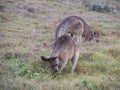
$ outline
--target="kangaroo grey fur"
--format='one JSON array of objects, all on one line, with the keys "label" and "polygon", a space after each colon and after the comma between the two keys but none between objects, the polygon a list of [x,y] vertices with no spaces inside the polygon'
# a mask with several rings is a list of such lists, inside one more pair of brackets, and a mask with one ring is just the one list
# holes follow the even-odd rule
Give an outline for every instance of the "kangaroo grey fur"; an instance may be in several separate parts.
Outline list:
[{"label": "kangaroo grey fur", "polygon": [[[61,72],[66,65],[69,59],[71,59],[72,64],[72,68],[71,72],[73,72],[76,66],[76,61],[74,61],[75,59],[73,58],[77,57],[74,55],[76,55],[77,47],[75,42],[70,36],[64,35],[62,36],[61,36],[56,40],[54,44],[54,48],[52,48],[52,52],[51,53],[50,58],[47,58],[43,56],[41,56],[41,59],[44,61],[48,61],[51,65],[54,70],[60,73],[61,73]],[[61,63],[62,61],[62,65],[60,65]]]},{"label": "kangaroo grey fur", "polygon": [[81,41],[81,37],[85,37],[84,38],[85,41],[89,41],[95,39],[96,42],[98,42],[98,37],[97,39],[95,34],[99,34],[98,33],[94,33],[93,35],[93,33],[90,29],[88,25],[81,17],[75,16],[70,16],[66,18],[65,18],[58,26],[55,32],[55,36],[56,40],[59,36],[66,34],[71,33],[71,36],[75,35],[76,38],[79,43]]}]

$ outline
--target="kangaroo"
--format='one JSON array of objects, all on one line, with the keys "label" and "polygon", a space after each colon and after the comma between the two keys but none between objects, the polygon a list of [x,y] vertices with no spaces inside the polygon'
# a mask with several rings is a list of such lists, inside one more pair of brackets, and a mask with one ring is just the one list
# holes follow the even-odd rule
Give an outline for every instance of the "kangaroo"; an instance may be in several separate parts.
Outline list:
[{"label": "kangaroo", "polygon": [[84,37],[84,41],[89,41],[93,40],[97,42],[99,42],[98,35],[99,37],[99,33],[97,32],[92,32],[89,27],[87,23],[80,17],[76,16],[70,16],[66,18],[58,25],[58,26],[55,32],[55,37],[56,39],[60,36],[65,34],[69,34],[70,33],[72,38],[74,35],[77,42],[81,42],[81,38]]},{"label": "kangaroo", "polygon": [[74,58],[76,57],[75,54],[76,56],[76,51],[77,49],[75,41],[69,36],[67,35],[63,35],[59,37],[54,43],[54,48],[52,48],[52,52],[51,53],[50,58],[47,58],[43,56],[41,56],[41,59],[44,61],[48,61],[53,69],[54,69],[55,73],[56,72],[62,73],[61,72],[66,65],[69,59],[71,59],[72,64],[72,68],[71,72],[73,72],[76,66],[76,62],[77,63]]},{"label": "kangaroo", "polygon": [[[76,16],[70,16],[66,18],[65,18],[58,26],[55,32],[55,38],[57,39],[62,35],[70,35],[76,43],[77,47],[76,54],[75,52],[74,58],[75,66],[76,66],[78,59],[79,55],[79,51],[80,47],[81,38],[84,37],[84,41],[89,41],[93,40],[97,42],[99,42],[98,38],[99,34],[98,32],[92,32],[89,27],[87,23],[80,17]],[[50,47],[53,48],[53,46]]]}]

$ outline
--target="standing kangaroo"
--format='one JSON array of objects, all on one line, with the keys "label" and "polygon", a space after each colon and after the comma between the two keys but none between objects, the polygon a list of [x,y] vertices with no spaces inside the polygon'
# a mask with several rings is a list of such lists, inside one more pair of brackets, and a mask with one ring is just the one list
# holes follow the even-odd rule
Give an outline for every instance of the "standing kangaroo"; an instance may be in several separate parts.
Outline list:
[{"label": "standing kangaroo", "polygon": [[[60,36],[59,39],[58,37],[54,44],[54,48],[52,48],[52,52],[51,53],[50,58],[47,58],[43,56],[41,56],[41,59],[44,61],[48,61],[51,65],[52,68],[57,72],[61,73],[61,72],[66,65],[69,59],[71,59],[72,63],[72,68],[71,72],[73,72],[76,66],[76,61],[73,61],[76,59],[74,59],[76,54],[77,48],[76,44],[73,39],[69,36],[65,35],[62,35],[64,36]],[[62,65],[61,63],[62,61]]]}]

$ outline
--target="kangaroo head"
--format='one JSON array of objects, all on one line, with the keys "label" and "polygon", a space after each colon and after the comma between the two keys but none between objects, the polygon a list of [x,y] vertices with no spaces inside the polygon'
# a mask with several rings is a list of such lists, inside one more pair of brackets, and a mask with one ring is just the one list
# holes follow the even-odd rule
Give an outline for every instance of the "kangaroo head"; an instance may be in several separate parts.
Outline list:
[{"label": "kangaroo head", "polygon": [[95,42],[99,42],[99,32],[93,32],[93,39]]},{"label": "kangaroo head", "polygon": [[58,62],[57,57],[45,58],[47,57],[41,56],[41,58],[44,62],[45,61],[49,62],[53,70],[56,72],[58,71]]}]

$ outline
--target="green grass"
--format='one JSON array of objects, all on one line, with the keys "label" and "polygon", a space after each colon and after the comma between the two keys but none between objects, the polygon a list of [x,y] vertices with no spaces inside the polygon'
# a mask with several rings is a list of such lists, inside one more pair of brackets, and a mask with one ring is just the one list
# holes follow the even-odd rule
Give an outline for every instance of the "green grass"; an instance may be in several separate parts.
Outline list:
[{"label": "green grass", "polygon": [[[88,11],[81,6],[81,3],[75,2],[58,2],[54,0],[48,1],[49,0],[41,1],[35,0],[34,2],[30,1],[26,2],[20,1],[22,2],[16,1],[14,5],[29,5],[28,3],[43,10],[34,18],[29,17],[25,17],[23,12],[13,13],[13,19],[9,21],[4,20],[0,16],[0,41],[1,39],[0,46],[0,90],[119,90],[120,88],[120,43],[119,36],[112,35],[111,32],[120,32],[119,23],[120,23],[118,15],[114,15],[106,13],[99,13]],[[50,46],[53,41],[54,37],[54,32],[56,28],[60,21],[66,17],[72,15],[70,14],[74,14],[83,17],[86,21],[90,23],[90,26],[93,31],[100,31],[100,43],[90,42],[85,42],[81,44],[80,54],[76,69],[73,74],[70,73],[71,69],[71,62],[69,62],[63,71],[61,75],[54,73],[49,64],[41,60],[41,55],[48,56],[50,55]]]}]

